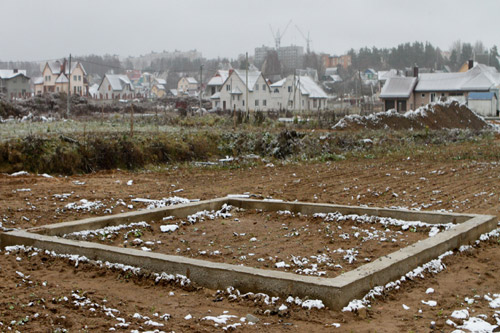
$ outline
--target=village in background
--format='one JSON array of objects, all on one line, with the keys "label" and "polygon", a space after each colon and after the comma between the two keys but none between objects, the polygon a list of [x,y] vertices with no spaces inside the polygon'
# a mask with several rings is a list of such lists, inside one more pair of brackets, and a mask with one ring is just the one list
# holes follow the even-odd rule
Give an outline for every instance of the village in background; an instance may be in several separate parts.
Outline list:
[{"label": "village in background", "polygon": [[331,111],[336,115],[359,114],[363,115],[394,109],[400,112],[414,110],[429,103],[452,99],[467,104],[470,109],[485,117],[497,117],[500,109],[498,98],[500,83],[498,47],[487,48],[480,40],[473,44],[454,41],[449,50],[443,50],[428,43],[415,42],[382,49],[365,47],[338,55],[312,50],[310,36],[305,34],[295,25],[297,31],[304,40],[304,45],[281,45],[281,39],[290,27],[290,22],[282,32],[272,30],[275,46],[259,46],[251,53],[242,54],[236,59],[220,58],[207,60],[198,50],[153,52],[138,57],[121,57],[117,55],[69,55],[65,58],[31,62],[11,61],[0,61],[0,95],[4,100],[17,101],[51,94],[76,95],[87,99],[90,104],[100,105],[113,104],[118,105],[147,102],[159,103],[170,109],[186,109],[190,111],[310,111]]}]

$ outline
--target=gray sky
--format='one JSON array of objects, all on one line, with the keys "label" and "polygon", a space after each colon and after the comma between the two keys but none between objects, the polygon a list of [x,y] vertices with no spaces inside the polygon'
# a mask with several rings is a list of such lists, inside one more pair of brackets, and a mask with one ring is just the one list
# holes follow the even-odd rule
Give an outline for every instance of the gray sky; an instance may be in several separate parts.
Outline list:
[{"label": "gray sky", "polygon": [[45,60],[64,57],[71,53],[75,55],[100,54],[117,54],[121,56],[146,54],[152,51],[198,49],[206,58],[223,57],[234,58],[247,51],[252,55],[256,46],[275,44],[268,24],[282,31],[290,19],[294,20],[282,40],[282,45],[292,44],[305,46],[305,42],[295,27],[299,26],[304,33],[310,32],[313,51],[340,55],[351,48],[357,49],[364,46],[391,47],[403,42],[426,41],[447,50],[455,39],[473,43],[481,39],[487,47],[500,44],[497,21],[500,10],[500,0],[342,0],[174,0],[0,0],[1,26],[0,60]]}]

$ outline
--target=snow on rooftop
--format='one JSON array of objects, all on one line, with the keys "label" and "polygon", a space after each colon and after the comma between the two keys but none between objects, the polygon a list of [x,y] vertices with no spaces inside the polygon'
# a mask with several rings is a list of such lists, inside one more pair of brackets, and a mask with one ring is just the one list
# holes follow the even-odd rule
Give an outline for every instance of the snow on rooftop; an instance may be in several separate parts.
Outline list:
[{"label": "snow on rooftop", "polygon": [[227,70],[218,70],[215,75],[211,78],[207,84],[209,86],[219,86],[223,85],[223,84],[229,76],[229,71]]},{"label": "snow on rooftop", "polygon": [[307,76],[299,76],[295,78],[297,82],[296,81],[297,86],[300,90],[303,95],[308,95],[310,99],[311,98],[327,98],[328,96],[323,90],[311,77]]},{"label": "snow on rooftop", "polygon": [[414,88],[418,78],[412,77],[391,77],[393,78],[388,78],[381,91],[380,98],[408,98],[411,94]]},{"label": "snow on rooftop", "polygon": [[113,90],[116,90],[121,91],[126,85],[130,85],[130,89],[134,90],[133,89],[133,86],[131,82],[127,76],[125,75],[110,74],[106,74],[105,76],[108,80]]},{"label": "snow on rooftop", "polygon": [[15,71],[11,69],[0,69],[0,78],[3,79],[8,79],[12,78],[16,76],[22,75],[26,76],[26,70],[17,70],[17,73],[13,72]]},{"label": "snow on rooftop", "polygon": [[[261,71],[255,71],[249,70],[248,73],[248,89],[253,92],[253,87],[254,87],[258,79],[261,75]],[[246,78],[247,72],[246,70],[234,70],[234,73],[236,73],[242,81],[244,83],[246,82]]]},{"label": "snow on rooftop", "polygon": [[466,72],[454,73],[427,73],[419,75],[419,81],[414,91],[460,91],[483,90],[488,90],[494,86],[500,85],[500,74],[492,67],[479,64]]},{"label": "snow on rooftop", "polygon": [[57,78],[55,82],[58,83],[68,83],[69,81],[65,74],[60,74],[58,78]]},{"label": "snow on rooftop", "polygon": [[192,77],[186,77],[186,79],[188,82],[188,83],[192,84],[196,84],[198,83],[196,79]]}]

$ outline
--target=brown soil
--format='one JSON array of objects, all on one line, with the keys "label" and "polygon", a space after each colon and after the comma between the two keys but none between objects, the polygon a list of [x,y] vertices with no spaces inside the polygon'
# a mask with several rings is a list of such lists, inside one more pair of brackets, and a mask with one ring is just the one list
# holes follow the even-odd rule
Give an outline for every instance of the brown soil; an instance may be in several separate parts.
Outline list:
[{"label": "brown soil", "polygon": [[480,118],[466,106],[454,101],[447,105],[436,104],[434,106],[430,104],[422,108],[425,112],[408,116],[394,112],[383,112],[368,116],[362,116],[346,117],[334,126],[335,129],[348,130],[373,129],[390,129],[399,130],[412,129],[416,130],[421,129],[454,129],[452,128],[477,130],[486,129],[488,126],[487,122]]},{"label": "brown soil", "polygon": [[[250,313],[261,319],[257,325],[238,327],[241,331],[301,331],[408,332],[448,332],[454,329],[445,323],[453,311],[469,307],[469,313],[488,315],[486,321],[495,324],[494,311],[483,297],[489,293],[500,293],[498,278],[500,268],[498,239],[492,239],[473,250],[445,258],[446,270],[436,275],[425,273],[426,278],[403,283],[400,288],[374,300],[370,309],[356,314],[326,310],[306,310],[294,305],[282,312],[275,311],[283,299],[274,306],[248,300],[231,301],[226,297],[219,298],[213,289],[185,290],[175,285],[157,285],[150,279],[81,263],[77,268],[66,259],[53,259],[41,254],[30,258],[23,254],[0,255],[0,311],[1,331],[6,331],[9,324],[16,330],[31,332],[66,328],[71,331],[106,331],[119,322],[101,311],[94,312],[76,307],[70,301],[73,290],[89,298],[93,302],[119,310],[119,316],[132,324],[125,331],[135,328],[155,329],[133,318],[135,312],[160,322],[153,313],[168,313],[172,316],[161,329],[168,331],[221,331],[222,324],[216,328],[213,321],[200,319],[206,316],[226,314],[238,316],[226,324],[231,324]],[[500,215],[500,169],[496,162],[463,160],[436,161],[411,159],[400,160],[353,160],[331,163],[303,164],[230,170],[183,168],[154,173],[105,172],[84,176],[46,178],[31,175],[15,177],[0,174],[0,217],[5,227],[28,227],[105,214],[103,209],[112,208],[113,213],[130,210],[125,206],[115,204],[120,198],[137,208],[144,207],[130,201],[135,197],[159,199],[175,195],[191,198],[205,199],[224,196],[228,194],[249,192],[257,195],[288,200],[388,207],[395,206],[433,210],[443,209],[464,212]],[[65,205],[83,198],[91,201],[100,200],[106,205],[94,212],[81,212],[63,209]],[[52,195],[73,192],[72,196],[61,201]],[[437,301],[437,307],[430,307],[420,302],[431,299]],[[30,283],[23,282],[16,270],[29,276]],[[466,304],[465,297],[473,298],[478,295],[473,304]],[[435,289],[434,295],[425,293],[430,286]],[[340,322],[339,330],[327,325]],[[134,180],[133,186],[125,185],[130,178]],[[188,314],[194,317],[190,320],[183,319]],[[77,180],[86,184],[75,186]],[[410,310],[404,310],[402,304],[409,306]],[[17,191],[24,188],[32,191]]]},{"label": "brown soil", "polygon": [[[430,228],[419,228],[405,231],[399,226],[384,226],[380,223],[366,224],[351,220],[325,222],[323,218],[283,215],[273,212],[252,211],[237,212],[233,210],[231,218],[200,221],[194,224],[179,220],[170,220],[163,222],[155,222],[147,221],[150,227],[132,227],[115,232],[83,237],[77,234],[65,236],[72,239],[82,239],[120,247],[134,247],[138,249],[145,248],[154,252],[177,255],[218,262],[291,272],[300,274],[333,277],[405,247],[427,237]],[[171,233],[161,233],[160,225],[179,225],[179,229]],[[349,254],[347,250],[354,251],[354,257]]]}]

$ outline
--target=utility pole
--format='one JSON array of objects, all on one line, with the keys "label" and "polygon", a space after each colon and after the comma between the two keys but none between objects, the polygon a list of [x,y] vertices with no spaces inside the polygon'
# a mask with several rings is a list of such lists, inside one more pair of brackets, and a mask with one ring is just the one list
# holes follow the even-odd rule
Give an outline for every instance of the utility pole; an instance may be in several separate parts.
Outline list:
[{"label": "utility pole", "polygon": [[245,63],[246,71],[246,83],[245,81],[246,87],[246,93],[245,97],[246,101],[245,102],[247,118],[249,115],[248,97],[249,90],[248,87],[248,72],[249,68],[248,63],[248,52],[246,52],[246,65]]},{"label": "utility pole", "polygon": [[71,108],[71,84],[70,86],[71,78],[71,53],[69,56],[68,79],[68,85],[67,104],[67,116],[69,119]]},{"label": "utility pole", "polygon": [[205,65],[200,65],[200,84],[199,97],[199,101],[200,115],[202,111],[202,99],[203,81],[203,75],[202,77],[203,67]]}]

